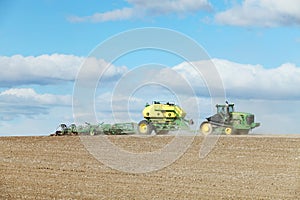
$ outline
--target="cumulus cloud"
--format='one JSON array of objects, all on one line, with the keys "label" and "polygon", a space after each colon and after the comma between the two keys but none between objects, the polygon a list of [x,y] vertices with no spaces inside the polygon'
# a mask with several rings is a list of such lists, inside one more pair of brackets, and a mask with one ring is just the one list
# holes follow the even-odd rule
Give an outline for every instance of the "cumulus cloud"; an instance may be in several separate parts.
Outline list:
[{"label": "cumulus cloud", "polygon": [[[228,97],[245,99],[249,98],[258,99],[300,99],[300,93],[295,91],[300,91],[300,67],[298,67],[294,64],[286,63],[276,68],[267,69],[260,65],[242,64],[220,59],[212,59],[223,81],[224,87]],[[174,67],[174,69],[184,76],[183,77],[196,85],[198,89],[200,88],[206,87],[204,81],[194,75],[198,73],[193,68],[189,67],[189,63],[183,63]],[[206,65],[206,61],[201,61],[196,64],[202,66]],[[209,79],[210,77],[205,77]]]},{"label": "cumulus cloud", "polygon": [[296,0],[244,0],[242,4],[235,5],[231,8],[225,11],[216,14],[215,19],[218,23],[239,26],[253,26],[270,27],[281,26],[300,25],[300,1]]},{"label": "cumulus cloud", "polygon": [[0,87],[11,87],[29,84],[47,85],[48,84],[59,84],[63,82],[70,81],[74,81],[76,77],[81,65],[84,61],[93,60],[92,62],[93,66],[88,70],[86,72],[89,77],[95,74],[95,70],[100,70],[105,67],[109,65],[108,71],[105,74],[104,78],[109,79],[119,75],[126,71],[126,67],[117,67],[108,63],[101,59],[80,57],[72,55],[55,54],[51,55],[31,56],[26,57],[19,55],[15,55],[10,57],[4,56],[0,56],[0,67],[2,70],[0,76]]},{"label": "cumulus cloud", "polygon": [[0,97],[2,102],[13,103],[20,103],[21,100],[23,103],[35,105],[35,104],[44,105],[71,105],[71,96],[69,95],[64,95],[44,94],[38,94],[34,89],[30,88],[13,88],[0,92]]},{"label": "cumulus cloud", "polygon": [[126,20],[131,18],[134,16],[134,12],[135,12],[133,8],[121,8],[123,9],[118,9],[111,11],[110,11],[103,13],[96,13],[90,16],[81,17],[77,16],[69,16],[68,19],[69,21],[74,22],[82,22],[86,21],[95,22],[116,21],[121,20]]},{"label": "cumulus cloud", "polygon": [[82,17],[78,16],[71,16],[67,18],[71,22],[86,22],[84,21],[93,22],[99,22],[114,21],[125,20],[142,17],[149,16],[156,16],[174,13],[177,14],[183,14],[196,12],[202,10],[211,10],[211,4],[206,0],[164,0],[166,1],[154,0],[150,1],[144,0],[126,0],[133,7],[126,7],[102,13],[96,13],[90,16],[86,16]]},{"label": "cumulus cloud", "polygon": [[34,89],[30,88],[13,88],[0,92],[0,103],[1,101],[0,107],[1,111],[0,118],[2,120],[11,120],[18,117],[23,116],[30,117],[28,118],[34,117],[40,114],[48,114],[49,109],[54,106],[71,106],[72,102],[71,95],[65,95],[43,94],[38,94]]},{"label": "cumulus cloud", "polygon": [[117,67],[109,63],[102,59],[100,59],[93,57],[89,57],[87,58],[86,58],[82,66],[82,69],[77,73],[81,73],[76,77],[82,81],[87,82],[90,80],[96,80],[100,78],[103,80],[107,81],[111,81],[117,79],[129,70],[127,68],[126,66],[119,66]]},{"label": "cumulus cloud", "polygon": [[208,9],[212,8],[211,7],[210,3],[206,0],[167,0],[163,1],[157,0],[150,1],[144,0],[127,0],[129,4],[130,3],[133,4],[135,7],[144,9],[152,14],[156,14],[161,15],[159,14],[177,13],[181,14],[179,13],[195,12],[201,10]]},{"label": "cumulus cloud", "polygon": [[31,56],[25,57],[21,55],[15,55],[10,57],[4,56],[0,56],[0,65],[1,69],[3,69],[0,75],[0,86],[13,86],[27,84],[54,84],[58,82],[65,81],[72,81],[76,75],[77,72],[83,59],[83,58],[70,55],[64,55],[54,54],[52,55],[43,55],[35,57]]}]

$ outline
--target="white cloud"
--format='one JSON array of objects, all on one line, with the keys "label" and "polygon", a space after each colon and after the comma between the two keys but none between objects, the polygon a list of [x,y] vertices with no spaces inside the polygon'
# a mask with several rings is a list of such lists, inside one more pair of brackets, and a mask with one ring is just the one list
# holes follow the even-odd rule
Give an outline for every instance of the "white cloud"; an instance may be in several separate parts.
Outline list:
[{"label": "white cloud", "polygon": [[176,13],[181,14],[179,13],[195,12],[201,10],[208,9],[212,8],[211,7],[210,3],[206,0],[164,0],[166,1],[154,0],[150,1],[144,0],[128,0],[128,3],[132,3],[135,7],[144,9],[152,14],[156,14],[160,15],[161,14]]},{"label": "white cloud", "polygon": [[40,114],[48,114],[48,112],[51,107],[64,106],[72,106],[72,99],[71,95],[65,95],[43,94],[38,94],[34,89],[30,88],[14,88],[10,89],[0,92],[0,103],[1,101],[0,108],[1,110],[0,119],[5,121],[12,120],[18,117],[23,116],[33,118]]},{"label": "white cloud", "polygon": [[217,59],[213,61],[217,66],[224,81],[225,88],[227,89],[228,93],[236,97],[243,98],[266,99],[300,99],[300,93],[294,91],[299,91],[300,87],[300,68],[295,65],[290,63],[286,63],[276,68],[268,69],[265,68],[260,65],[245,65],[222,60],[217,60]]},{"label": "white cloud", "polygon": [[0,57],[0,66],[1,70],[0,79],[0,86],[11,86],[27,84],[53,84],[58,83],[62,81],[73,81],[84,58],[71,55],[64,55],[54,54],[52,55],[43,55],[35,57],[31,56],[25,57],[21,55],[16,55],[9,57],[4,56]]},{"label": "white cloud", "polygon": [[[212,59],[223,81],[226,92],[228,97],[240,98],[244,99],[248,98],[259,99],[300,99],[300,89],[300,67],[290,63],[286,63],[276,68],[267,69],[260,65],[241,64],[219,59]],[[182,74],[185,79],[193,83],[193,85],[197,85],[198,89],[205,87],[203,80],[199,80],[198,76],[195,77],[196,71],[190,67],[188,63],[183,63],[173,68]],[[202,66],[206,65],[206,61],[201,61],[196,64]],[[213,77],[205,77],[209,79]]]},{"label": "white cloud", "polygon": [[166,1],[154,0],[150,1],[144,0],[127,0],[128,3],[132,5],[132,7],[126,7],[102,13],[96,13],[90,16],[78,17],[80,16],[71,16],[67,19],[72,22],[82,22],[86,21],[91,22],[97,22],[114,21],[125,20],[147,16],[156,16],[173,13],[178,14],[183,14],[196,12],[202,10],[210,10],[211,6],[208,0],[164,0]]},{"label": "white cloud", "polygon": [[11,88],[13,89],[9,89],[2,92],[0,92],[0,98],[2,102],[15,103],[21,103],[27,102],[25,103],[30,104],[34,105],[36,104],[43,105],[71,105],[71,96],[69,95],[64,95],[44,94],[38,94],[34,89],[30,88]]},{"label": "white cloud", "polygon": [[[31,56],[25,57],[21,55],[15,55],[10,57],[2,56],[0,58],[0,67],[1,71],[0,76],[0,87],[12,87],[21,85],[32,84],[42,85],[51,84],[59,84],[66,81],[74,81],[76,77],[81,65],[84,61],[89,62],[89,60],[93,60],[93,66],[88,70],[86,72],[89,77],[95,74],[95,70],[100,70],[109,65],[110,64],[104,61],[104,60],[92,58],[85,59],[84,57],[80,57],[72,55],[54,54],[50,55],[43,55],[35,57]],[[127,70],[125,67],[117,67],[111,64],[108,70],[103,78],[109,79],[119,75],[123,73]]]},{"label": "white cloud", "polygon": [[118,9],[111,11],[103,13],[96,13],[91,16],[80,17],[76,16],[72,16],[68,17],[68,20],[72,22],[85,22],[83,21],[98,22],[113,21],[124,20],[129,19],[133,17],[136,11],[132,8],[121,8],[123,9]]},{"label": "white cloud", "polygon": [[272,27],[279,26],[300,25],[300,0],[246,0],[241,4],[235,5],[231,8],[223,12],[218,13],[215,17],[215,19],[218,23],[239,26],[253,26]]},{"label": "white cloud", "polygon": [[85,81],[93,80],[97,80],[99,77],[105,81],[114,80],[114,78],[119,77],[128,71],[127,67],[123,66],[117,67],[107,62],[102,59],[98,59],[94,57],[90,57],[86,58],[82,66],[83,70],[77,72],[82,74],[76,78],[81,78]]}]

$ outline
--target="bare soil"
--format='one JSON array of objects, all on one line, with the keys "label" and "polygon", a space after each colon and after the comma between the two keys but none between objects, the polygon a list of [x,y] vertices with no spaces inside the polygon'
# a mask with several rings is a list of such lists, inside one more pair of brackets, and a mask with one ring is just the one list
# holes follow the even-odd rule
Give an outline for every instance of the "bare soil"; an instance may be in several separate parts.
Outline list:
[{"label": "bare soil", "polygon": [[[98,161],[85,149],[79,137],[0,137],[0,199],[299,199],[300,193],[300,136],[250,136],[224,136],[220,137],[213,151],[203,159],[199,159],[199,150],[203,140],[202,136],[197,136],[191,146],[183,156],[167,167],[155,172],[137,174],[118,171],[110,168]],[[117,145],[129,151],[137,152],[154,151],[162,147],[172,140],[173,136],[157,136],[146,138],[142,138],[127,136],[109,136],[109,139]]]}]

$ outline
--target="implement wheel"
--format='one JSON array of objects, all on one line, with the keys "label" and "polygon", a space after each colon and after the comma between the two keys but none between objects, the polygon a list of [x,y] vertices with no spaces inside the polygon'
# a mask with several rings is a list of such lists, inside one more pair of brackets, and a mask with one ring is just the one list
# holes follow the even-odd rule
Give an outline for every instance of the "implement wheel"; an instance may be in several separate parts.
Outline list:
[{"label": "implement wheel", "polygon": [[145,120],[143,120],[139,122],[138,127],[138,133],[142,135],[150,135],[153,130],[153,128],[152,124],[151,124],[147,121]]},{"label": "implement wheel", "polygon": [[206,136],[207,135],[211,134],[213,130],[212,125],[208,122],[203,122],[200,126],[200,132],[204,135]]}]

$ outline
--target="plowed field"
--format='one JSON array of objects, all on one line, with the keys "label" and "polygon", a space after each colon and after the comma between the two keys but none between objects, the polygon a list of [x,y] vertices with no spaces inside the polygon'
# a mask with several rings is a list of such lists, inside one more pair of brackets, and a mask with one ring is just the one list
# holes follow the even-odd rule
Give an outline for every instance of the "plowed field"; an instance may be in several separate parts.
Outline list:
[{"label": "plowed field", "polygon": [[[146,173],[128,173],[111,169],[95,159],[85,148],[79,137],[0,137],[0,199],[299,199],[300,193],[300,136],[252,136],[224,136],[220,137],[214,149],[203,159],[199,159],[199,150],[203,140],[202,136],[197,136],[186,153],[172,164],[158,171]],[[130,151],[136,152],[153,151],[160,148],[172,140],[173,136],[155,136],[147,138],[142,138],[126,136],[109,136],[110,140],[118,146]]]}]

